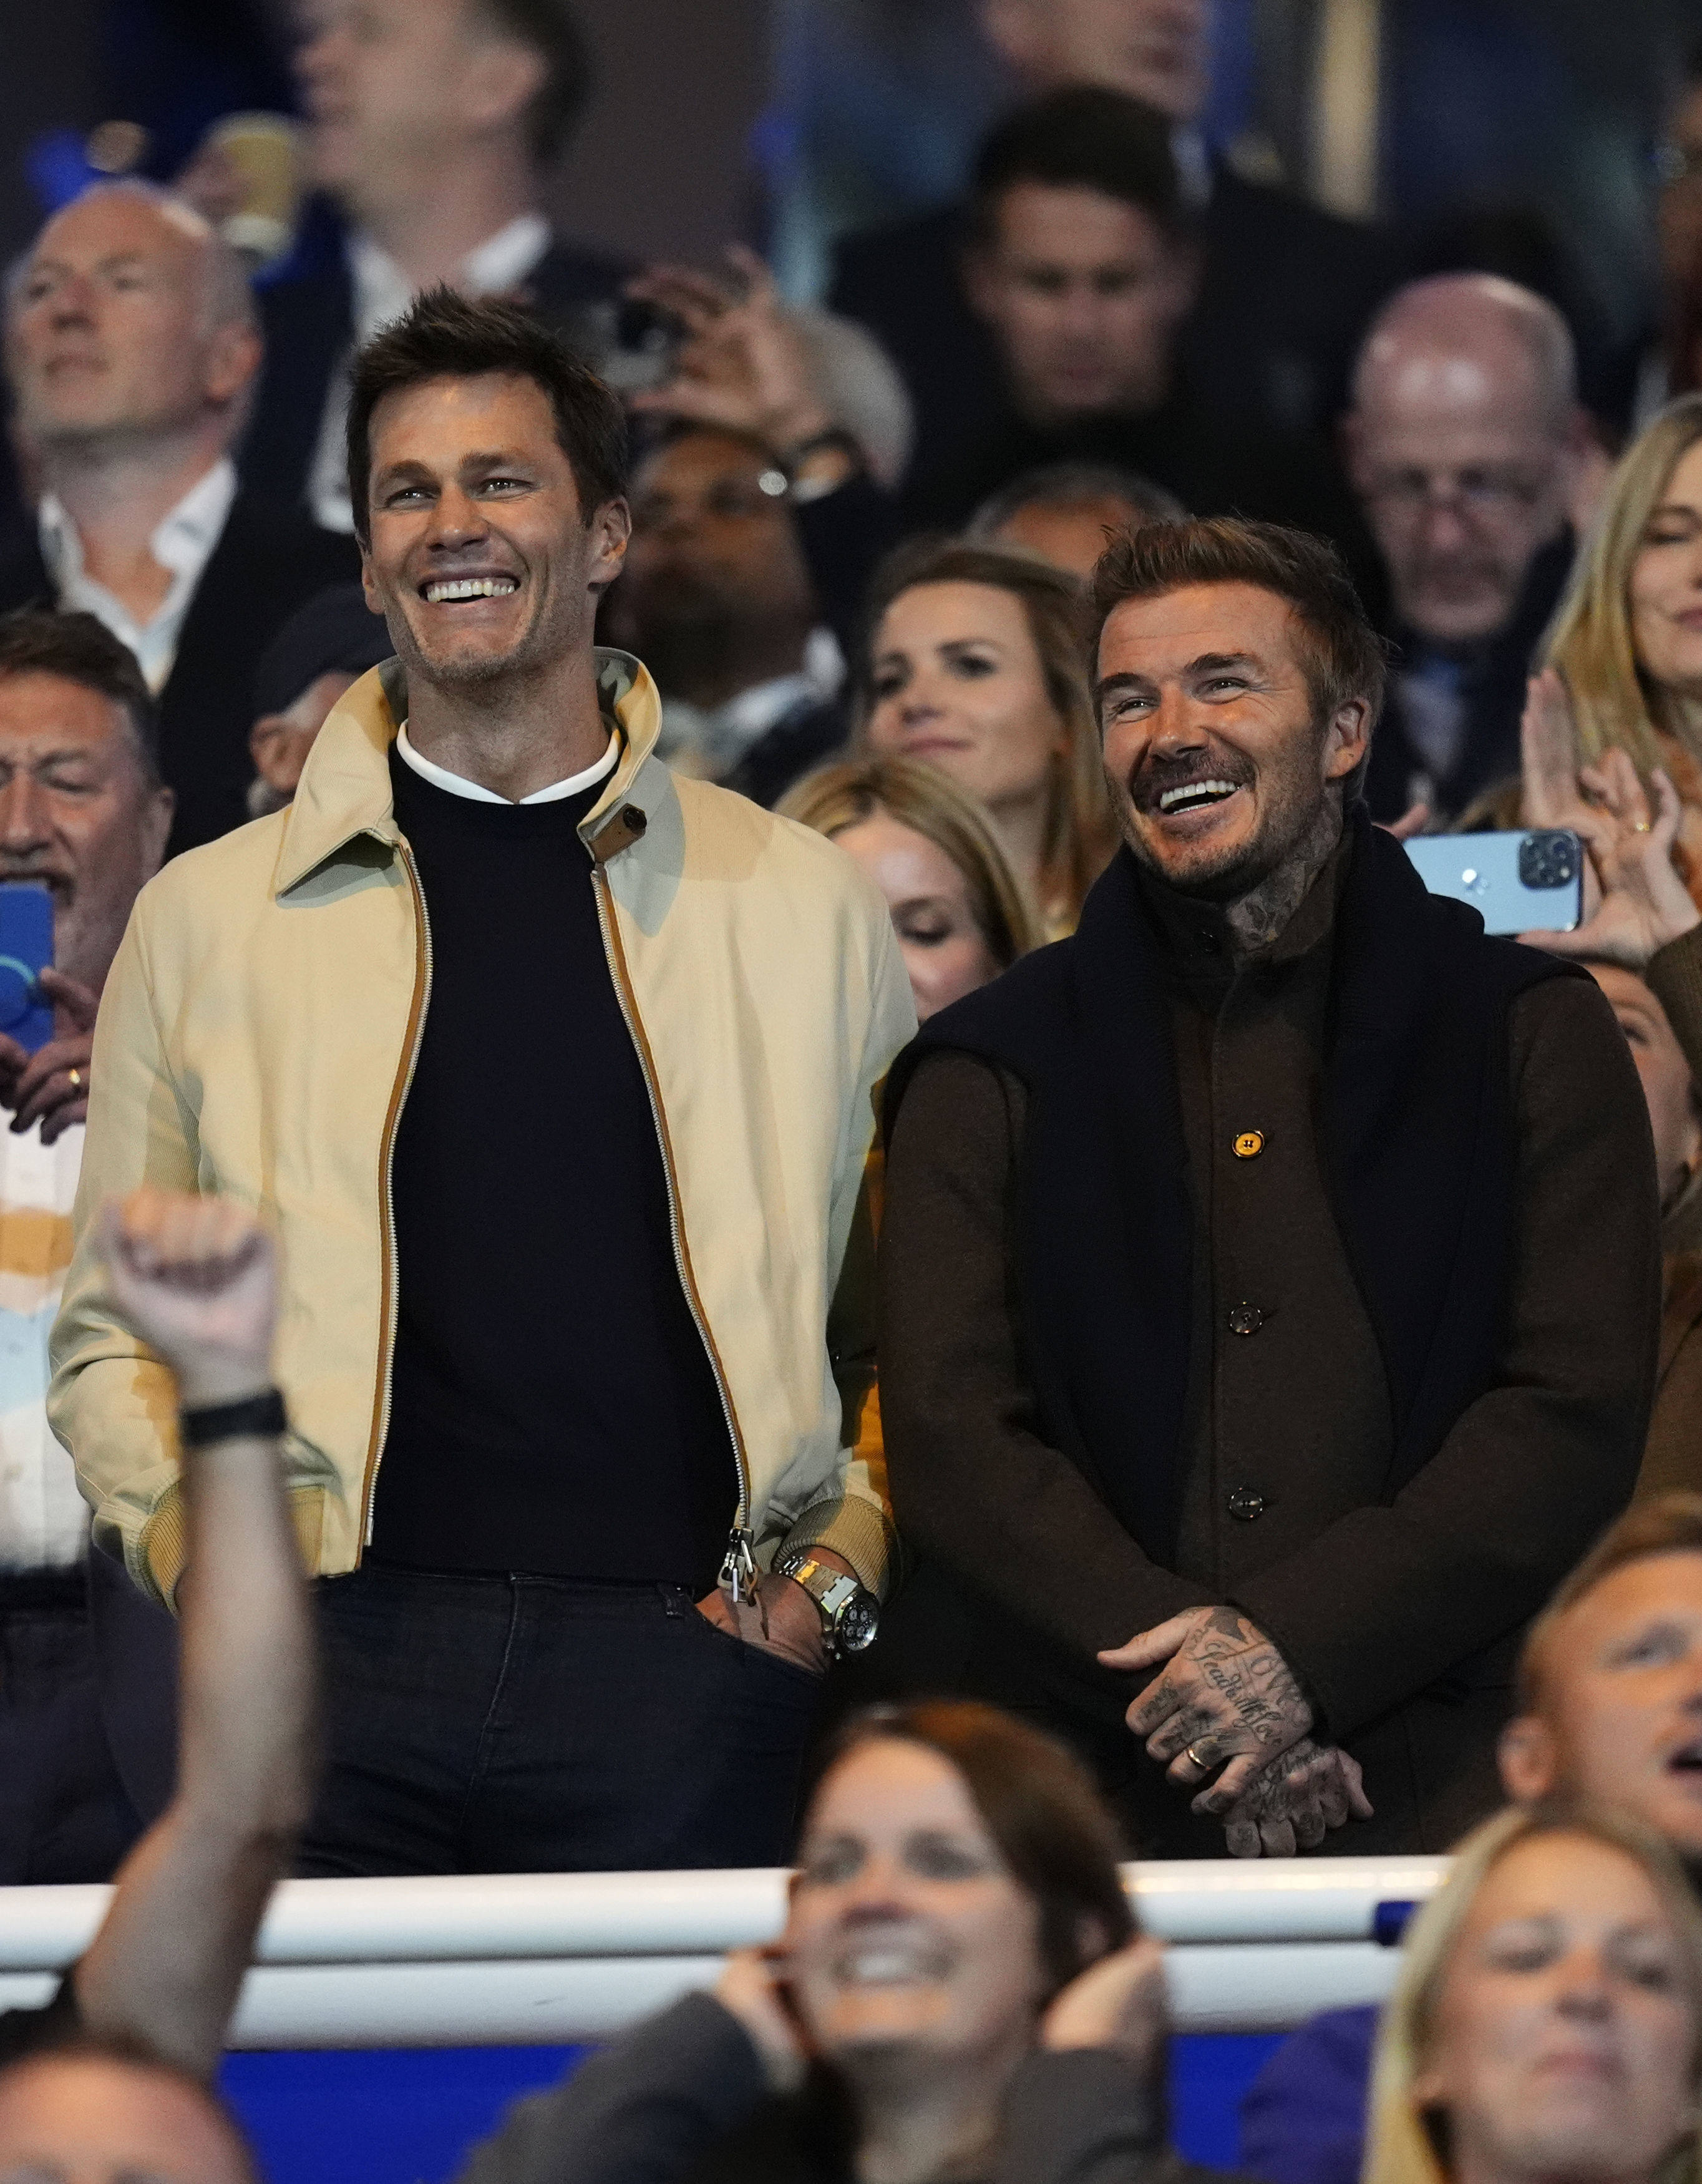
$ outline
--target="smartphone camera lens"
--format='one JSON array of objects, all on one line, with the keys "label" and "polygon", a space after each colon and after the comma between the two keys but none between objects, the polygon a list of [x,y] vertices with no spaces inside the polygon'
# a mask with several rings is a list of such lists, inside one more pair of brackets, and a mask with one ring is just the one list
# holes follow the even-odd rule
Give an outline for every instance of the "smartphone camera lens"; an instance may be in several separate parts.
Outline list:
[{"label": "smartphone camera lens", "polygon": [[1529,889],[1555,889],[1571,884],[1578,872],[1578,844],[1573,834],[1565,830],[1542,830],[1526,834],[1521,841],[1519,853],[1519,874],[1521,885]]}]

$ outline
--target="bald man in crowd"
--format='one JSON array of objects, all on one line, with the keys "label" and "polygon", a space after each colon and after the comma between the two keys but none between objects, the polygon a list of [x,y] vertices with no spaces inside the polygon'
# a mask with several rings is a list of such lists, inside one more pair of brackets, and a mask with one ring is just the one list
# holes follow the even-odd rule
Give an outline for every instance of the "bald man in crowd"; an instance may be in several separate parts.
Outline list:
[{"label": "bald man in crowd", "polygon": [[1549,302],[1491,275],[1455,275],[1418,281],[1398,292],[1374,320],[1359,359],[1343,438],[1349,471],[1388,574],[1398,660],[1387,710],[1373,747],[1366,791],[1375,818],[1389,821],[1421,802],[1438,819],[1455,818],[1477,794],[1519,772],[1519,723],[1532,651],[1555,606],[1574,554],[1571,518],[1593,454],[1589,426],[1577,398],[1573,343],[1564,319]]},{"label": "bald man in crowd", "polygon": [[0,567],[0,610],[36,603],[92,613],[135,656],[158,706],[160,770],[176,801],[170,853],[207,841],[247,819],[252,690],[257,661],[277,627],[304,598],[357,570],[352,543],[314,528],[303,514],[263,504],[240,490],[231,454],[244,426],[264,348],[241,264],[196,211],[151,186],[130,181],[94,187],[47,222],[7,288],[4,348],[19,448],[36,494],[35,530]]}]

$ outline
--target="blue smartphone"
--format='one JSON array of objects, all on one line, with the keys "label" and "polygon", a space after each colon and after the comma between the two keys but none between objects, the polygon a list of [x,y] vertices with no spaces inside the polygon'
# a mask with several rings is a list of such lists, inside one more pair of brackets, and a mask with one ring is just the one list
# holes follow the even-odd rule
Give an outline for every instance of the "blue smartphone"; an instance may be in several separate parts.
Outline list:
[{"label": "blue smartphone", "polygon": [[1584,850],[1578,835],[1564,828],[1417,837],[1404,843],[1407,855],[1429,891],[1458,899],[1480,911],[1488,933],[1507,935],[1538,931],[1572,932],[1582,921]]},{"label": "blue smartphone", "polygon": [[0,1031],[33,1054],[53,1039],[54,1026],[53,1008],[39,985],[40,972],[54,963],[53,896],[48,888],[31,882],[0,884]]}]

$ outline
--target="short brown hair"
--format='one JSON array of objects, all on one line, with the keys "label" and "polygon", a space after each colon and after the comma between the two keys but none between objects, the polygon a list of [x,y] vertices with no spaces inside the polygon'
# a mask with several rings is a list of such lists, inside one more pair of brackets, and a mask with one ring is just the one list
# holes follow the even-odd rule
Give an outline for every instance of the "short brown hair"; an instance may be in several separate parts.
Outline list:
[{"label": "short brown hair", "polygon": [[1087,889],[1109,862],[1115,846],[1088,677],[1084,606],[1081,588],[1075,577],[1028,554],[992,545],[926,537],[902,545],[878,568],[870,585],[854,670],[854,747],[867,751],[867,725],[873,709],[873,646],[881,618],[898,596],[922,586],[952,583],[982,585],[1012,594],[1022,606],[1052,704],[1065,729],[1065,749],[1049,801],[1042,857],[1043,916],[1050,919],[1061,901],[1072,927]]},{"label": "short brown hair", "polygon": [[1113,610],[1127,600],[1154,597],[1192,586],[1240,583],[1272,593],[1288,604],[1302,632],[1301,659],[1315,714],[1323,722],[1355,697],[1367,701],[1374,727],[1383,700],[1388,670],[1387,646],[1371,625],[1344,562],[1332,543],[1303,531],[1240,517],[1214,517],[1140,525],[1115,537],[1098,564],[1091,581],[1093,650]]},{"label": "short brown hair", "polygon": [[92,614],[25,607],[0,616],[0,679],[35,673],[55,677],[94,692],[121,708],[129,722],[132,746],[149,788],[160,785],[156,705],[132,652]]},{"label": "short brown hair", "polygon": [[1516,1669],[1516,1707],[1521,1714],[1538,1711],[1542,1697],[1541,1658],[1558,1624],[1608,1576],[1628,1564],[1667,1552],[1694,1552],[1702,1556],[1702,1494],[1675,1490],[1633,1507],[1619,1517],[1564,1580],[1527,1630]]},{"label": "short brown hair", "polygon": [[1038,1907],[1040,1956],[1054,1994],[1097,1958],[1101,1951],[1087,1946],[1085,1929],[1096,1929],[1107,1951],[1131,1939],[1137,1927],[1117,1868],[1121,1846],[1116,1825],[1081,1763],[1058,1741],[994,1707],[964,1701],[928,1700],[870,1708],[852,1718],[829,1742],[815,1774],[810,1802],[838,1764],[867,1744],[889,1739],[918,1745],[937,1754],[956,1770],[1014,1876]]},{"label": "short brown hair", "polygon": [[982,811],[944,775],[932,766],[904,759],[870,758],[826,766],[800,780],[780,801],[777,811],[832,839],[882,811],[937,847],[964,878],[972,916],[991,956],[1001,972],[1041,943],[1037,919]]},{"label": "short brown hair", "polygon": [[351,373],[346,443],[348,485],[356,532],[362,543],[370,542],[370,426],[375,409],[384,398],[438,379],[506,375],[533,380],[552,402],[558,443],[572,467],[585,523],[598,506],[625,494],[628,446],[625,417],[618,398],[552,331],[513,304],[488,298],[473,302],[442,285],[419,296],[405,315],[381,330],[356,354]]}]

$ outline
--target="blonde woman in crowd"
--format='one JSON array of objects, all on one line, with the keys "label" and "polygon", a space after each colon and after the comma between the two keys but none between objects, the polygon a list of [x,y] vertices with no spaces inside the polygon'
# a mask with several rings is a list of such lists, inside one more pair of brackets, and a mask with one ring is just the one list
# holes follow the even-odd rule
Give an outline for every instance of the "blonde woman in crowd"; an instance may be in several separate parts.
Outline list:
[{"label": "blonde woman in crowd", "polygon": [[1039,943],[1038,922],[983,813],[934,767],[904,759],[867,759],[825,767],[794,787],[779,809],[835,842],[861,865],[885,895],[911,983],[919,1022],[986,983]]},{"label": "blonde woman in crowd", "polygon": [[1415,1922],[1375,2053],[1365,2184],[1695,2184],[1702,2063],[1702,1917],[1672,1852],[1639,1822],[1616,1813],[1537,1811],[1505,1812],[1471,1833],[1456,1853],[1450,1878]]},{"label": "blonde woman in crowd", "polygon": [[1702,394],[1671,404],[1634,442],[1617,468],[1543,649],[1543,671],[1532,682],[1525,725],[1525,811],[1531,824],[1570,824],[1579,768],[1587,797],[1598,800],[1600,787],[1588,777],[1614,748],[1624,750],[1644,782],[1668,776],[1681,804],[1675,861],[1692,894],[1702,903]]},{"label": "blonde woman in crowd", "polygon": [[1079,586],[1067,575],[1022,554],[967,543],[923,541],[900,549],[877,571],[870,596],[866,636],[856,668],[856,743],[866,755],[926,761],[984,806],[1006,859],[1038,908],[1046,939],[1073,932],[1087,889],[1109,861],[1115,845],[1087,677]]}]

